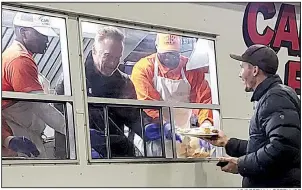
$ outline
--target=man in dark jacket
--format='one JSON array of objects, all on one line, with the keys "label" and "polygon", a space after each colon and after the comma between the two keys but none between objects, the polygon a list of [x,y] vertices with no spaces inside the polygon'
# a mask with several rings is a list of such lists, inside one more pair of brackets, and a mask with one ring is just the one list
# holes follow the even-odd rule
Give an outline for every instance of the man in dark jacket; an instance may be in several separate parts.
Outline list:
[{"label": "man in dark jacket", "polygon": [[[118,69],[122,55],[124,46],[124,36],[117,28],[111,27],[105,27],[97,32],[92,49],[85,62],[86,84],[87,93],[88,97],[116,98],[117,99],[136,99],[136,93],[133,85],[129,77]],[[108,122],[110,137],[111,157],[131,157],[135,156],[134,147],[133,143],[124,134],[124,126],[126,125],[130,129],[132,133],[141,136],[142,132],[139,109],[136,108],[123,106],[124,107],[108,107]],[[105,125],[104,104],[89,103],[88,106],[90,132],[91,136],[92,148],[104,157],[107,157],[106,144],[103,135],[106,134]],[[64,94],[63,79],[58,84],[56,90],[58,94]]]},{"label": "man in dark jacket", "polygon": [[254,92],[251,101],[255,103],[254,114],[250,122],[249,133],[249,141],[232,138],[229,139],[221,130],[217,138],[208,141],[214,145],[224,147],[227,153],[230,157],[220,159],[221,162],[227,162],[228,164],[221,168],[223,171],[236,174],[239,173],[243,178],[242,186],[246,188],[257,187],[301,187],[301,165],[300,148],[301,144],[300,117],[300,101],[295,92],[290,88],[282,84],[280,77],[276,74],[278,67],[278,58],[275,52],[269,47],[262,45],[253,45],[247,49],[243,55],[239,56],[231,54],[231,58],[241,61],[241,70],[240,77],[244,83],[246,92]]}]

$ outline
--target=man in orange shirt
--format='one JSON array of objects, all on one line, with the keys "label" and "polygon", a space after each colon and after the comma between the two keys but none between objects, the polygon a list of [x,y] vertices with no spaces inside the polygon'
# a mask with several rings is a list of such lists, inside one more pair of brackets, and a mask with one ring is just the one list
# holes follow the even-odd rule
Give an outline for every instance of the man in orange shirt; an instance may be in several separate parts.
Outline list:
[{"label": "man in orange shirt", "polygon": [[[138,61],[135,65],[132,72],[131,78],[134,84],[137,94],[139,100],[159,100],[179,102],[211,104],[211,90],[205,78],[205,74],[201,68],[188,71],[186,69],[186,65],[188,61],[188,58],[180,55],[181,38],[179,36],[167,34],[158,34],[156,39],[157,53],[153,54]],[[207,123],[211,123],[213,122],[211,110],[200,109],[198,113],[198,120],[199,124]],[[158,112],[151,110],[147,110],[146,113],[153,118],[158,118]]]},{"label": "man in orange shirt", "polygon": [[[180,55],[181,42],[181,38],[178,36],[170,34],[157,34],[156,43],[157,53],[151,55],[141,59],[135,65],[132,72],[131,79],[135,87],[138,99],[141,100],[161,100],[171,102],[200,103],[207,104],[211,104],[211,90],[205,78],[205,73],[201,68],[192,70],[186,70],[186,65],[188,61],[187,57]],[[175,126],[181,128],[190,128],[191,124],[190,119],[193,113],[192,109],[174,109],[174,114]],[[207,126],[212,125],[213,121],[212,110],[200,109],[196,114],[198,118],[198,123],[202,126]],[[148,116],[152,117],[153,119],[158,120],[159,114],[157,110],[145,110]],[[165,123],[169,123],[169,116],[167,111],[163,109],[163,118]],[[148,139],[148,128],[146,128],[146,134]]]},{"label": "man in orange shirt", "polygon": [[[58,36],[51,27],[50,24],[50,18],[44,16],[18,12],[13,20],[16,38],[10,47],[5,50],[2,55],[2,91],[7,91],[31,93],[44,93],[41,84],[39,83],[37,66],[32,56],[34,54],[44,54],[47,48],[48,40],[48,36]],[[9,127],[12,129],[13,135],[20,137],[25,137],[33,142],[37,147],[40,153],[40,157],[46,158],[46,151],[41,136],[46,126],[44,125],[46,124],[55,130],[63,134],[66,134],[66,129],[64,116],[49,103],[20,101],[2,100],[2,114]]]}]

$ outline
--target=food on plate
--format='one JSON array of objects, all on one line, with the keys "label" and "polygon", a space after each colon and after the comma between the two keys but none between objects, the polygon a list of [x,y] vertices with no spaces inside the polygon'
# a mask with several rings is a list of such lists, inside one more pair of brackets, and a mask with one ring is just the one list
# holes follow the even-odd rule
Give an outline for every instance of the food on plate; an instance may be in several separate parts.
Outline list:
[{"label": "food on plate", "polygon": [[211,132],[211,128],[207,127],[203,128],[200,129],[203,129],[205,134],[210,134]]},{"label": "food on plate", "polygon": [[176,129],[176,133],[182,134],[185,135],[192,135],[196,136],[201,135],[208,135],[212,134],[212,132],[213,128],[211,127],[201,127],[197,128],[187,128],[189,129],[178,128]]}]

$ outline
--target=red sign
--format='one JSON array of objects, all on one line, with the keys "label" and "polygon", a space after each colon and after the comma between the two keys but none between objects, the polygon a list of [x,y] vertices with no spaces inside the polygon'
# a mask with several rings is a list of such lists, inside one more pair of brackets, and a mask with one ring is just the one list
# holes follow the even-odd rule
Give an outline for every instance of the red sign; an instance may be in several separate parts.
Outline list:
[{"label": "red sign", "polygon": [[261,44],[268,45],[278,53],[281,47],[287,48],[288,52],[289,60],[285,66],[285,70],[284,83],[296,90],[296,91],[300,96],[300,78],[301,66],[300,62],[290,60],[290,57],[301,57],[301,50],[300,52],[301,44],[301,30],[298,31],[297,23],[296,19],[295,6],[288,4],[281,4],[279,12],[277,16],[277,20],[274,28],[267,26],[260,34],[257,28],[257,19],[258,13],[262,14],[265,20],[273,19],[276,14],[275,3],[265,2],[263,3],[248,3],[245,12],[243,20],[243,36],[245,43],[248,47],[254,44]]},{"label": "red sign", "polygon": [[301,75],[301,66],[300,62],[294,61],[288,61],[285,66],[285,73],[286,73],[284,81],[285,81],[285,84],[293,88],[297,93],[297,94],[301,95],[301,88],[300,90],[301,82],[300,83]]}]

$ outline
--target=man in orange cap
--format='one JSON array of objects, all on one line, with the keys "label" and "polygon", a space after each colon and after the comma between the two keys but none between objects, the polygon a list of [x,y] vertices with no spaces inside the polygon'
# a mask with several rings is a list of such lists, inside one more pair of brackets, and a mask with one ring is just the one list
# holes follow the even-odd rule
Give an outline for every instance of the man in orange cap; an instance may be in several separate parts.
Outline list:
[{"label": "man in orange cap", "polygon": [[[141,59],[135,65],[132,72],[131,79],[135,87],[138,99],[141,100],[160,100],[172,102],[199,103],[207,104],[211,103],[211,90],[205,78],[205,73],[200,69],[196,69],[188,71],[186,69],[186,65],[188,61],[187,57],[180,55],[181,43],[181,37],[170,34],[157,34],[156,42],[157,53],[151,55]],[[190,109],[174,109],[174,114],[175,126],[181,128],[190,128],[190,121],[193,111]],[[201,126],[212,125],[212,114],[211,110],[200,109],[196,115],[198,115],[198,122]],[[145,110],[148,116],[152,117],[153,119],[158,120],[160,114],[155,110]],[[163,110],[163,114],[164,122],[169,123],[168,111]]]}]

